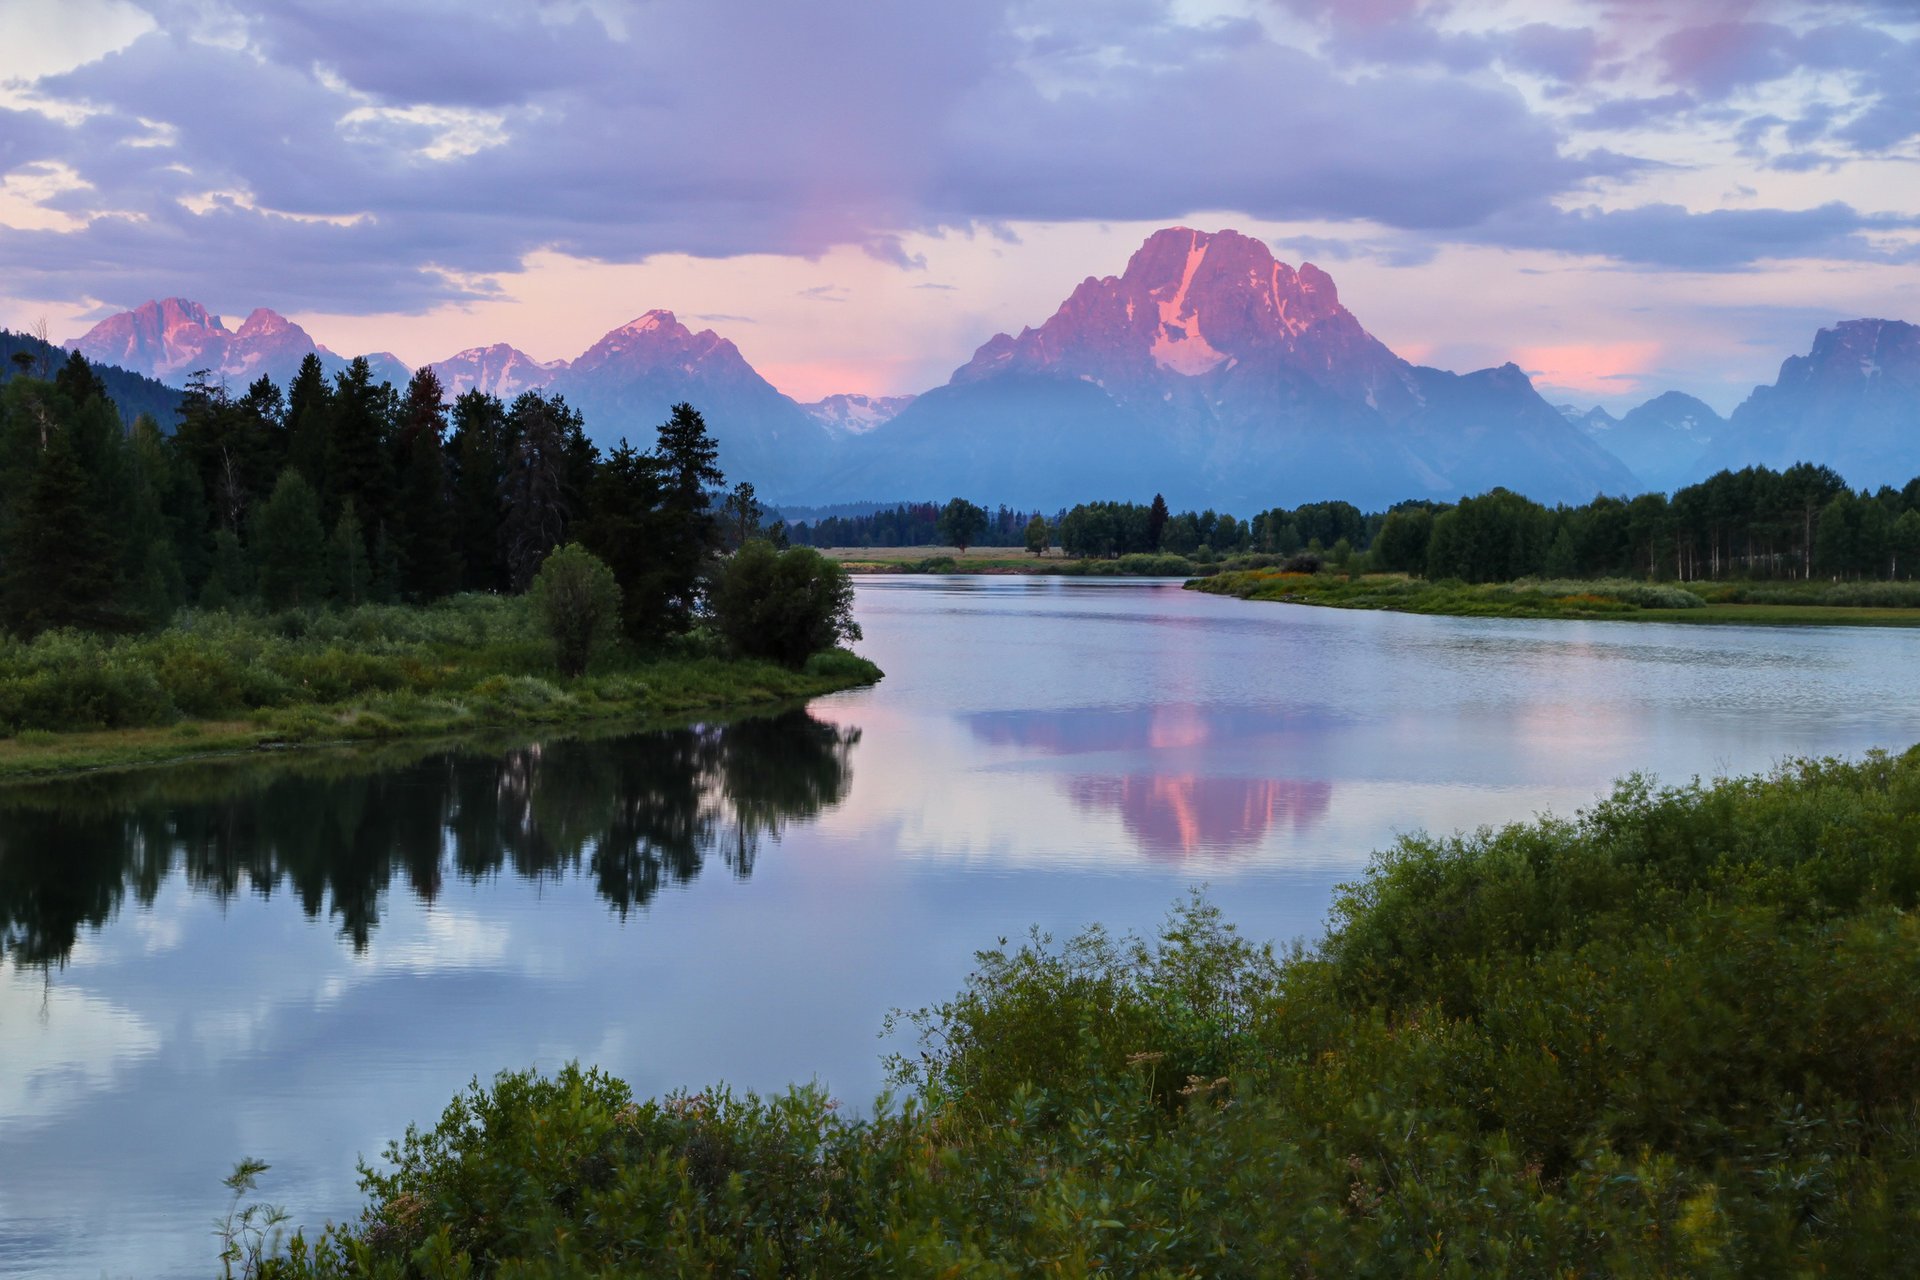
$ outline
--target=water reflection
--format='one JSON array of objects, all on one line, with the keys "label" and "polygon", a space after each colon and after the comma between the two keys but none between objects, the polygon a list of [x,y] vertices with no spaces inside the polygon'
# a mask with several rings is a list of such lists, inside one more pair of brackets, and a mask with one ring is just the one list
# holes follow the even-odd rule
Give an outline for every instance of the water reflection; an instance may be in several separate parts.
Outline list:
[{"label": "water reflection", "polygon": [[1127,833],[1149,854],[1167,857],[1233,853],[1254,849],[1278,826],[1303,835],[1327,815],[1334,790],[1329,782],[1214,776],[1190,773],[1071,778],[1067,784],[1068,794],[1079,808],[1117,812]]},{"label": "water reflection", "polygon": [[357,952],[365,949],[381,918],[382,900],[396,880],[430,903],[448,875],[475,882],[507,871],[529,880],[583,874],[620,916],[651,901],[663,885],[690,880],[716,852],[736,877],[750,876],[763,844],[845,798],[851,783],[850,755],[860,730],[793,713],[626,736],[506,747],[408,748],[292,756],[266,763],[217,762],[44,785],[0,793],[0,956],[21,967],[62,965],[84,929],[100,929],[131,900],[147,907],[176,868],[193,890],[226,900],[237,894],[292,894],[309,918],[326,913]]}]

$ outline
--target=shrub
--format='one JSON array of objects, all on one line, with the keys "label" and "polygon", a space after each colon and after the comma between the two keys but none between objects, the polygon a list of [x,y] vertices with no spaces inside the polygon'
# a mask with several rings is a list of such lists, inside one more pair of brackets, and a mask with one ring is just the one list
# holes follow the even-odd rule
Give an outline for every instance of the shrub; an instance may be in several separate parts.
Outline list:
[{"label": "shrub", "polygon": [[621,591],[609,566],[575,542],[550,553],[533,580],[529,592],[534,611],[554,648],[556,664],[564,676],[576,677],[584,673],[594,657],[612,644],[620,615]]},{"label": "shrub", "polygon": [[852,618],[853,588],[850,576],[842,566],[803,546],[780,552],[763,540],[752,540],[735,553],[723,569],[713,597],[713,610],[719,631],[735,653],[771,659],[798,668],[813,654],[861,637],[860,627]]}]

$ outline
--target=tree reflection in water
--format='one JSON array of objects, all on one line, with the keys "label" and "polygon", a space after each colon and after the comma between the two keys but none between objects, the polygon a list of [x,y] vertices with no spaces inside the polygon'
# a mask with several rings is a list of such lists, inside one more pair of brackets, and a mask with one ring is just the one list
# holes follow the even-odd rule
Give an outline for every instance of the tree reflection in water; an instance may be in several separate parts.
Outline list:
[{"label": "tree reflection in water", "polygon": [[858,729],[828,725],[799,710],[780,715],[616,737],[574,739],[488,750],[470,746],[301,754],[268,761],[222,761],[49,783],[0,792],[0,956],[21,967],[63,964],[83,928],[100,929],[129,899],[146,906],[177,870],[194,889],[225,900],[237,894],[293,893],[309,918],[327,912],[358,951],[379,925],[382,899],[397,877],[423,900],[433,901],[448,876],[478,882],[507,870],[530,881],[585,873],[620,917],[650,901],[664,885],[692,880],[715,851],[740,879],[750,875],[764,841],[778,842],[787,823],[811,819],[847,796]]}]

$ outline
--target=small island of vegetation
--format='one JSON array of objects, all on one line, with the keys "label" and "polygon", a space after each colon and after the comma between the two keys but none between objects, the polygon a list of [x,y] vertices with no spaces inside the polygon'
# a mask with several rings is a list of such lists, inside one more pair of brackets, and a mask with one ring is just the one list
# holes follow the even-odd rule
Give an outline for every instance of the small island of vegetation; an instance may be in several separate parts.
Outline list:
[{"label": "small island of vegetation", "polygon": [[603,457],[563,398],[529,391],[508,404],[475,390],[447,405],[430,366],[399,392],[357,360],[330,382],[310,355],[285,393],[263,376],[238,398],[202,376],[192,380],[170,434],[145,415],[126,426],[95,370],[76,352],[54,371],[18,359],[0,394],[0,780],[251,747],[460,733],[479,728],[667,718],[777,704],[875,681],[879,669],[837,645],[859,637],[846,571],[768,526],[750,483],[725,490],[716,446],[697,410],[677,405],[649,452],[622,444]]},{"label": "small island of vegetation", "polygon": [[1661,789],[1633,778],[1587,812],[1467,836],[1403,838],[1337,897],[1325,939],[1278,954],[1241,937],[1203,900],[1179,907],[1157,939],[1078,938],[991,949],[955,998],[901,1018],[919,1044],[891,1060],[897,1094],[857,1114],[813,1086],[766,1098],[715,1087],[646,1102],[600,1071],[509,1072],[456,1098],[435,1126],[410,1131],[362,1175],[369,1202],[359,1222],[280,1242],[265,1204],[243,1204],[266,1170],[251,1161],[235,1171],[229,1255],[255,1275],[279,1277],[722,1275],[1529,1276],[1883,1275],[1902,1271],[1920,1234],[1920,1019],[1910,998],[1920,946],[1920,748],[1903,756],[1797,763],[1761,777]]}]

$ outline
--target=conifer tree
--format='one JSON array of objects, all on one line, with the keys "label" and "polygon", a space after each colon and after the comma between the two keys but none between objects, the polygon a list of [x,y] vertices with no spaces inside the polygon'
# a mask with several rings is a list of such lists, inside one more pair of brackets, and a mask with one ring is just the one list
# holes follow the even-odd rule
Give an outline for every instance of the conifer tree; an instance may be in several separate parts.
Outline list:
[{"label": "conifer tree", "polygon": [[300,472],[290,469],[282,473],[267,501],[258,508],[254,516],[252,546],[261,596],[268,608],[277,609],[315,604],[325,597],[328,576],[327,545],[315,493]]},{"label": "conifer tree", "polygon": [[224,528],[213,533],[209,572],[199,596],[202,607],[213,609],[234,609],[245,603],[253,594],[253,571],[245,550],[237,534]]},{"label": "conifer tree", "polygon": [[558,395],[549,399],[534,390],[518,396],[509,415],[517,446],[509,462],[504,487],[506,512],[502,532],[511,589],[524,592],[544,559],[565,538],[573,496],[568,491],[568,426],[577,426],[577,416]]},{"label": "conifer tree", "polygon": [[452,411],[452,429],[447,451],[452,461],[456,538],[463,565],[463,585],[469,590],[498,591],[509,588],[502,555],[503,491],[507,474],[507,460],[512,445],[506,409],[497,397],[472,389],[456,399]]},{"label": "conifer tree", "polygon": [[353,502],[350,498],[343,506],[329,543],[331,582],[334,599],[350,607],[365,603],[370,595],[372,574],[366,539]]},{"label": "conifer tree", "polygon": [[348,498],[355,500],[362,522],[375,526],[391,521],[395,481],[390,448],[393,391],[388,385],[373,383],[371,371],[364,357],[356,357],[335,380],[327,438],[325,508],[335,516]]},{"label": "conifer tree", "polygon": [[287,465],[299,470],[316,492],[325,492],[327,488],[326,465],[332,397],[317,354],[309,352],[303,359],[288,389],[285,422]]},{"label": "conifer tree", "polygon": [[0,578],[0,601],[8,628],[27,637],[60,625],[101,629],[120,623],[113,609],[116,558],[103,513],[92,503],[92,485],[67,428],[55,425],[34,460],[24,493],[6,525],[4,573]]},{"label": "conifer tree", "polygon": [[424,601],[447,595],[460,586],[461,566],[455,542],[455,522],[448,462],[442,438],[446,420],[442,385],[430,365],[413,374],[402,404],[398,444],[401,491],[396,513],[402,590],[407,598]]}]

